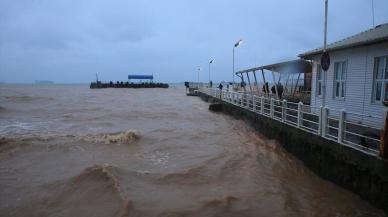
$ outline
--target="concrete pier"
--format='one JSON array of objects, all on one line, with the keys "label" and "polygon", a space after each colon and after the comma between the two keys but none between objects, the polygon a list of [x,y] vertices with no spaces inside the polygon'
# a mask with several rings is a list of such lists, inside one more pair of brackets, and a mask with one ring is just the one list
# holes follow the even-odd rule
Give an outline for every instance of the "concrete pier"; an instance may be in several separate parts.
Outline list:
[{"label": "concrete pier", "polygon": [[154,82],[147,83],[149,82],[143,83],[133,83],[125,82],[121,81],[121,82],[118,81],[115,83],[111,81],[108,83],[103,83],[99,81],[97,82],[91,82],[90,87],[92,89],[111,88],[168,88],[169,86],[168,84],[164,83],[152,83]]},{"label": "concrete pier", "polygon": [[355,193],[372,204],[388,213],[388,161],[380,157],[364,153],[348,146],[341,145],[332,140],[326,139],[318,135],[314,135],[299,128],[291,127],[283,122],[275,121],[269,117],[258,114],[250,110],[245,109],[199,91],[198,96],[206,102],[216,103],[223,107],[218,110],[239,119],[243,119],[259,132],[269,138],[277,140],[286,150],[304,162],[304,164],[319,176]]}]

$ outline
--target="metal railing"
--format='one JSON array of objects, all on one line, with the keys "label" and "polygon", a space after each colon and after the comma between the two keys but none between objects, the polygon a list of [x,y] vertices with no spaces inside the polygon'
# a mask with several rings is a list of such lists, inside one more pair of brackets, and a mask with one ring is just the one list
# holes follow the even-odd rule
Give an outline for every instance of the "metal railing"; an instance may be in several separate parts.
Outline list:
[{"label": "metal railing", "polygon": [[[348,146],[371,155],[378,155],[381,129],[371,124],[367,124],[356,121],[354,117],[363,115],[340,110],[330,109],[327,107],[314,107],[309,105],[305,105],[301,102],[297,103],[280,100],[266,96],[260,96],[242,92],[237,92],[206,88],[201,88],[199,91],[203,93],[242,108],[273,119],[308,132],[336,142],[342,145]],[[380,121],[383,117],[373,116],[370,115],[366,118],[374,118]]]}]

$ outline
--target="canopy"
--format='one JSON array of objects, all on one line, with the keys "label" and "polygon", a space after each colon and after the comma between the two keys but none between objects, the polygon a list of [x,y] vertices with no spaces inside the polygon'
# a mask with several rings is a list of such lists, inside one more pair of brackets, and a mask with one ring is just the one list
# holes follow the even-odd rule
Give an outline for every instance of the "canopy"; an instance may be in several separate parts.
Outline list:
[{"label": "canopy", "polygon": [[311,72],[311,62],[305,60],[297,59],[299,60],[295,60],[277,63],[263,66],[257,67],[236,72],[236,74],[246,73],[249,72],[263,70],[268,70],[280,73],[284,73],[287,74],[289,73],[294,74],[307,72]]},{"label": "canopy", "polygon": [[144,79],[153,80],[153,75],[128,75],[128,79]]}]

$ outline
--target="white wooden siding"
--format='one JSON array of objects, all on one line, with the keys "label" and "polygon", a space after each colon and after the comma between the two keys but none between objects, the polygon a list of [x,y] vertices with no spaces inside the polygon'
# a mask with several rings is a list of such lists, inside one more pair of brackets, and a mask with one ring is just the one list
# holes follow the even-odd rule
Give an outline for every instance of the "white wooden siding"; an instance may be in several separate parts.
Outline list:
[{"label": "white wooden siding", "polygon": [[[376,57],[388,55],[388,42],[384,43],[359,47],[333,52],[330,53],[331,61],[330,67],[326,75],[326,106],[333,110],[331,114],[337,117],[337,113],[335,110],[339,111],[343,109],[351,113],[384,117],[385,106],[381,103],[375,103],[372,101],[373,83],[373,76],[374,58]],[[346,61],[347,62],[345,99],[335,99],[333,94],[334,86],[333,88],[334,70],[334,62]],[[316,86],[317,64],[319,64],[320,59],[320,55],[313,56],[313,74],[312,83],[311,106],[318,108],[322,105],[322,99],[316,95]],[[381,127],[383,123],[383,118],[379,119],[375,118],[370,118],[358,116],[353,114],[348,114],[350,119],[367,124],[372,124]]]}]

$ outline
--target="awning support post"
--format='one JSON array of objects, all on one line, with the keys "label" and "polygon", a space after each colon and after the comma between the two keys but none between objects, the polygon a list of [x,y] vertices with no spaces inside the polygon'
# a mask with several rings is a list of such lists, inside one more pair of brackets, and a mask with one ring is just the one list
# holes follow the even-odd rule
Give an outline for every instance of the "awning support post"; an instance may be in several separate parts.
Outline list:
[{"label": "awning support post", "polygon": [[276,82],[274,72],[272,68],[271,72],[272,70],[272,75],[275,88],[276,98],[279,99],[278,91],[277,87],[277,83]]},{"label": "awning support post", "polygon": [[257,94],[259,94],[259,90],[256,76],[256,72],[254,69],[253,73],[255,81],[256,89],[257,90]]},{"label": "awning support post", "polygon": [[295,92],[296,92],[300,77],[301,73],[298,73],[298,76],[297,81],[295,85],[294,91],[292,95],[294,98]]},{"label": "awning support post", "polygon": [[288,92],[288,88],[287,87],[290,75],[289,73],[284,87],[285,93],[287,89],[287,93]]},{"label": "awning support post", "polygon": [[252,89],[250,80],[249,76],[249,72],[246,72],[247,77],[250,90],[250,91],[252,95]]},{"label": "awning support post", "polygon": [[269,92],[268,88],[270,88],[266,86],[266,80],[264,75],[264,71],[262,68],[261,72],[262,70],[262,75],[264,83],[264,87],[265,91],[268,95],[269,97]]},{"label": "awning support post", "polygon": [[243,87],[244,91],[245,94],[246,92],[246,90],[245,85],[243,73],[241,73],[241,79],[243,85],[244,83]]}]

